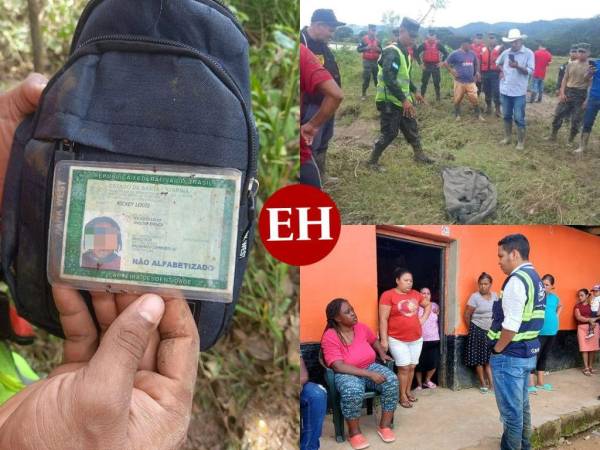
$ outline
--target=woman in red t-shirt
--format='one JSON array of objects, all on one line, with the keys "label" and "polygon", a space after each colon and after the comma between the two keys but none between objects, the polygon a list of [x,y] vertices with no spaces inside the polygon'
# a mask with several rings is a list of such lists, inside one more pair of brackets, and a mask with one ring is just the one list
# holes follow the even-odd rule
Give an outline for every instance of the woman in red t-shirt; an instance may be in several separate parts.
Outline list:
[{"label": "woman in red t-shirt", "polygon": [[353,308],[346,299],[339,298],[331,301],[326,307],[327,325],[321,340],[321,347],[325,364],[335,372],[335,385],[340,394],[341,409],[348,426],[349,442],[354,449],[363,449],[369,445],[359,426],[359,421],[365,388],[378,391],[381,395],[382,414],[377,431],[383,442],[392,442],[396,439],[390,426],[398,400],[398,381],[394,373],[385,366],[375,362],[376,354],[384,361],[390,359],[369,327],[359,322]]},{"label": "woman in red t-shirt", "polygon": [[[584,364],[583,374],[589,376],[594,372],[592,367],[595,353],[600,349],[598,337],[600,326],[597,322],[600,318],[593,318],[590,303],[590,292],[586,289],[580,289],[577,294],[579,302],[575,305],[574,312],[575,317],[578,323],[577,332],[579,347]],[[594,325],[594,336],[588,337],[590,323]]]},{"label": "woman in red t-shirt", "polygon": [[[379,303],[379,317],[381,346],[386,350],[390,351],[398,369],[398,376],[400,383],[400,405],[410,409],[417,400],[411,393],[411,388],[414,376],[415,368],[418,363],[423,343],[421,325],[428,319],[431,309],[431,304],[417,291],[412,289],[413,283],[412,273],[408,270],[403,268],[397,268],[394,272],[396,287],[382,293]],[[419,305],[425,309],[422,317],[418,316]]]}]

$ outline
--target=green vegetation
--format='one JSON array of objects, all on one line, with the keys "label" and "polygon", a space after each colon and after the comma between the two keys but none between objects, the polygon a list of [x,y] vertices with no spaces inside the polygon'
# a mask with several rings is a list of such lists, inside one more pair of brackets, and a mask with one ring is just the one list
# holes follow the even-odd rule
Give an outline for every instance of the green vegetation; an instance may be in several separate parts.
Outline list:
[{"label": "green vegetation", "polygon": [[[297,272],[268,256],[257,236],[249,262],[242,293],[230,333],[213,349],[201,355],[194,408],[186,449],[192,450],[226,448],[298,448],[298,335]],[[274,191],[294,179],[298,169],[297,121],[298,117],[298,52],[296,35],[298,30],[299,3],[280,0],[234,0],[229,2],[245,26],[251,42],[252,94],[254,112],[260,136],[261,148],[259,167],[259,206]],[[0,50],[3,56],[0,66],[0,89],[6,89],[25,77],[33,68],[27,19],[27,3],[21,0],[6,0],[0,13]],[[86,1],[80,0],[46,0],[42,8],[43,39],[48,61],[46,74],[50,76],[65,60],[76,21]],[[33,346],[18,348],[40,374],[47,374],[61,359],[62,341],[38,329],[38,338]]]},{"label": "green vegetation", "polygon": [[[340,65],[345,98],[337,116],[335,135],[330,145],[328,162],[330,174],[339,178],[339,182],[326,185],[325,189],[338,204],[344,223],[448,223],[443,197],[441,171],[446,166],[466,166],[486,172],[498,190],[498,205],[495,215],[487,219],[488,223],[596,223],[600,218],[600,213],[595,207],[600,189],[595,181],[600,165],[599,154],[600,126],[597,122],[592,134],[591,151],[580,159],[576,159],[567,143],[569,124],[565,123],[560,131],[558,145],[543,141],[548,134],[557,98],[547,93],[542,104],[527,105],[528,132],[525,152],[517,152],[513,146],[503,146],[498,143],[503,137],[502,120],[488,115],[485,123],[475,120],[467,101],[463,101],[461,122],[455,122],[452,113],[452,80],[446,71],[442,69],[442,102],[436,104],[431,80],[427,92],[428,104],[417,107],[419,125],[424,149],[436,159],[436,165],[426,166],[413,163],[411,149],[401,135],[384,152],[381,162],[388,172],[379,174],[369,170],[362,164],[368,157],[379,132],[379,116],[374,103],[374,89],[371,84],[367,101],[360,101],[361,70],[360,56],[353,48],[337,51],[336,56]],[[553,89],[562,58],[558,58],[549,68],[547,90]],[[415,66],[412,77],[420,88],[421,70]]]}]

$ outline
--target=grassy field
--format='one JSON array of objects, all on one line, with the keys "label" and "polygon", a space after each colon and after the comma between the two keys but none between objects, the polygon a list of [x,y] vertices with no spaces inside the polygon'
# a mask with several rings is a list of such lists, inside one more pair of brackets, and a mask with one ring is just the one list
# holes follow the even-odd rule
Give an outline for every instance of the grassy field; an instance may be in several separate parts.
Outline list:
[{"label": "grassy field", "polygon": [[[341,211],[344,223],[444,223],[449,221],[445,209],[442,187],[441,169],[452,166],[467,166],[485,172],[497,188],[498,206],[495,214],[487,219],[485,223],[555,223],[578,224],[597,223],[600,218],[599,201],[600,187],[595,179],[600,167],[600,127],[597,123],[592,133],[591,150],[581,158],[576,158],[567,144],[569,124],[563,124],[557,145],[542,140],[548,135],[557,98],[546,93],[542,104],[527,105],[526,114],[528,125],[525,151],[519,152],[513,147],[498,144],[503,137],[502,119],[487,115],[485,123],[477,121],[470,112],[470,106],[464,100],[461,122],[454,122],[452,99],[452,78],[442,69],[442,101],[437,104],[431,80],[426,94],[427,104],[417,107],[421,138],[425,151],[436,159],[436,164],[429,166],[414,164],[412,150],[401,135],[385,150],[380,162],[387,170],[386,174],[369,171],[361,162],[366,160],[379,133],[379,116],[374,103],[374,86],[369,88],[367,101],[360,100],[362,66],[359,54],[352,50],[339,50],[336,55],[341,71],[345,99],[337,114],[335,135],[330,145],[328,161],[330,174],[340,178],[338,183],[325,185],[326,191],[333,197]],[[559,65],[567,58],[555,58],[547,76],[547,90],[554,90]],[[415,66],[412,76],[416,86],[420,87],[421,69]]]}]

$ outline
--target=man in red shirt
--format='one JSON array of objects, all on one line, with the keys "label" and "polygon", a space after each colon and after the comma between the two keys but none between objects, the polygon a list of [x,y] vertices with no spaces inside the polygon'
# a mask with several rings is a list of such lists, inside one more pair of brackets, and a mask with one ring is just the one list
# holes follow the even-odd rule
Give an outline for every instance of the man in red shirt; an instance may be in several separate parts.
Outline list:
[{"label": "man in red shirt", "polygon": [[357,48],[358,52],[362,53],[363,65],[362,101],[366,99],[366,92],[369,86],[371,77],[373,78],[373,82],[376,88],[377,84],[378,66],[377,62],[382,51],[381,43],[376,39],[376,25],[370,24],[368,27],[368,33],[364,36]]},{"label": "man in red shirt", "polygon": [[[319,170],[312,155],[311,146],[320,127],[332,117],[343,99],[343,92],[331,75],[321,64],[315,55],[305,46],[301,43],[300,48],[300,84],[301,100],[299,104],[303,105],[302,96],[306,93],[311,94],[320,93],[324,97],[317,112],[305,123],[301,125],[300,140],[300,157],[301,161],[300,182],[321,188],[321,180]],[[303,115],[301,110],[301,118]]]},{"label": "man in red shirt", "polygon": [[552,61],[552,54],[541,44],[539,44],[538,50],[534,52],[535,62],[535,68],[533,73],[530,103],[534,103],[537,93],[537,102],[541,102],[542,98],[545,77],[547,68]]}]

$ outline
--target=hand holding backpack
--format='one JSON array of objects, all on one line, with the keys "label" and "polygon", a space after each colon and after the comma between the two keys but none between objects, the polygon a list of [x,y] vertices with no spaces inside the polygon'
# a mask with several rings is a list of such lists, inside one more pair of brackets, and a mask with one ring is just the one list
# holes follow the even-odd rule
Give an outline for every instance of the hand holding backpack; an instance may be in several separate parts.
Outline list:
[{"label": "hand holding backpack", "polygon": [[[188,301],[199,329],[201,351],[210,348],[227,328],[237,301],[253,235],[257,169],[258,140],[251,109],[247,38],[233,14],[217,0],[92,0],[83,11],[74,34],[69,58],[63,67],[48,83],[37,111],[20,125],[16,132],[8,168],[3,201],[0,261],[3,275],[20,314],[30,322],[58,336],[63,336],[47,276],[46,260],[54,168],[59,161],[154,164],[238,169],[242,174],[242,191],[239,208],[233,302]],[[84,296],[92,315],[91,296],[85,291]]]}]

